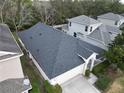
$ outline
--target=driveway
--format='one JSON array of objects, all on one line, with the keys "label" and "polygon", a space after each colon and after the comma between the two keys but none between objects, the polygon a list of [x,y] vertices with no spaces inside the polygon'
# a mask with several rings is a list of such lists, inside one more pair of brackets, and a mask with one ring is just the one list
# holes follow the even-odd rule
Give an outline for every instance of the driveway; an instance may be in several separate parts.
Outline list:
[{"label": "driveway", "polygon": [[63,93],[100,93],[100,91],[99,91],[85,79],[82,75],[79,75],[70,80],[65,83],[64,83],[61,85],[63,90]]}]

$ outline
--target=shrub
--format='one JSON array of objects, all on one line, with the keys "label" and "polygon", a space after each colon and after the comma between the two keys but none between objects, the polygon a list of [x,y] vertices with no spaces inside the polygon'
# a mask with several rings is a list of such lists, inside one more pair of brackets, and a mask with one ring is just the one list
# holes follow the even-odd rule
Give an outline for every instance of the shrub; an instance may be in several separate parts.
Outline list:
[{"label": "shrub", "polygon": [[90,75],[90,70],[88,70],[90,69],[86,70],[85,75],[87,77],[91,76]]},{"label": "shrub", "polygon": [[53,87],[46,79],[44,82],[45,91],[48,93],[54,93]]},{"label": "shrub", "polygon": [[62,93],[62,89],[60,85],[56,84],[58,85],[55,85],[54,89],[55,93]]},{"label": "shrub", "polygon": [[104,75],[100,75],[99,78],[95,84],[100,90],[104,90],[108,87],[110,82],[111,82],[111,78],[110,78],[106,75],[102,74]]},{"label": "shrub", "polygon": [[123,72],[124,70],[124,63],[120,63],[118,64],[118,68],[120,68]]},{"label": "shrub", "polygon": [[56,84],[58,85],[52,86],[46,79],[44,82],[44,85],[46,93],[62,93],[62,89],[60,85]]},{"label": "shrub", "polygon": [[105,71],[108,67],[110,65],[109,62],[105,61],[106,62],[103,62],[94,67],[92,72],[97,76],[101,75],[102,73],[103,75]]}]

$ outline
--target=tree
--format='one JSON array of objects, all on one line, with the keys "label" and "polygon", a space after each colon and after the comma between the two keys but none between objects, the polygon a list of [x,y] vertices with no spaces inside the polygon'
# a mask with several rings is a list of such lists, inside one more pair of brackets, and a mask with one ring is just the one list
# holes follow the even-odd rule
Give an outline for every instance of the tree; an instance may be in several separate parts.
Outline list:
[{"label": "tree", "polygon": [[124,54],[124,50],[123,46],[115,45],[111,47],[108,49],[109,50],[105,52],[105,57],[108,61],[109,62],[112,64],[116,64],[117,66],[117,64],[122,62],[123,60]]}]

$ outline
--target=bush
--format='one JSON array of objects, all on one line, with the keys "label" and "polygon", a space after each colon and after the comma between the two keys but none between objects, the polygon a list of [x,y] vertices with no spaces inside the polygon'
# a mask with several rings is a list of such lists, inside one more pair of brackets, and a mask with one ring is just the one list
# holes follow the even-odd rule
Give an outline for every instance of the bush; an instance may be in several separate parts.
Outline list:
[{"label": "bush", "polygon": [[87,77],[91,76],[90,75],[90,70],[86,70],[85,75]]},{"label": "bush", "polygon": [[56,84],[58,85],[52,86],[46,79],[44,82],[44,85],[46,93],[62,93],[62,89],[60,85]]},{"label": "bush", "polygon": [[55,93],[62,93],[62,89],[60,85],[56,84],[58,85],[55,85],[54,89]]},{"label": "bush", "polygon": [[98,88],[98,89],[103,90],[105,90],[109,85],[111,81],[111,77],[110,79],[107,75],[102,74],[104,75],[100,75],[99,78],[95,84]]},{"label": "bush", "polygon": [[124,63],[120,63],[118,64],[118,68],[120,68],[123,72],[124,70]]},{"label": "bush", "polygon": [[45,91],[48,93],[54,93],[53,87],[46,79],[44,82]]},{"label": "bush", "polygon": [[106,62],[103,62],[94,67],[92,72],[97,76],[101,75],[102,73],[103,75],[105,71],[108,67],[110,65],[109,62],[105,61]]}]

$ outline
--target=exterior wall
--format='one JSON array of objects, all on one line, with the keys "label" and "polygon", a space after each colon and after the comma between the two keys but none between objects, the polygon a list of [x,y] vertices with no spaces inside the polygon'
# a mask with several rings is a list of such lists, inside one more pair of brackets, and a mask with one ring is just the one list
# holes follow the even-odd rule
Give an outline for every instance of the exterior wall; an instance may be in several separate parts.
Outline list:
[{"label": "exterior wall", "polygon": [[5,55],[5,53],[0,53],[0,57],[1,56]]},{"label": "exterior wall", "polygon": [[20,58],[18,57],[4,61],[0,62],[0,81],[5,81],[3,80],[14,78],[12,79],[17,78],[24,78],[24,76],[21,65]]},{"label": "exterior wall", "polygon": [[115,21],[107,19],[98,18],[98,20],[102,22],[104,24],[112,26],[117,27],[117,25],[115,25]]},{"label": "exterior wall", "polygon": [[[102,23],[100,23],[96,24],[90,25],[94,28],[92,29],[93,31],[99,27]],[[91,33],[92,33],[92,32],[91,31]]]},{"label": "exterior wall", "polygon": [[84,67],[84,65],[85,63],[81,65],[76,67],[75,68],[60,75],[50,80],[50,82],[52,85],[59,84],[61,85],[63,83],[76,76],[83,73]]},{"label": "exterior wall", "polygon": [[71,35],[75,34],[74,33],[74,32],[78,33],[76,32],[81,32],[83,34],[87,34],[87,32],[85,30],[85,26],[80,24],[75,23],[71,23],[71,25],[70,27],[68,23],[69,31],[68,33]]},{"label": "exterior wall", "polygon": [[[74,32],[79,33],[81,33],[85,35],[89,35],[91,33],[97,28],[101,25],[101,23],[95,24],[88,26],[88,31],[86,33],[85,28],[87,26],[75,23],[72,22],[70,27],[68,22],[68,26],[69,30],[67,33],[71,35],[75,34],[74,33]],[[92,31],[90,31],[90,29],[92,26]]]}]

